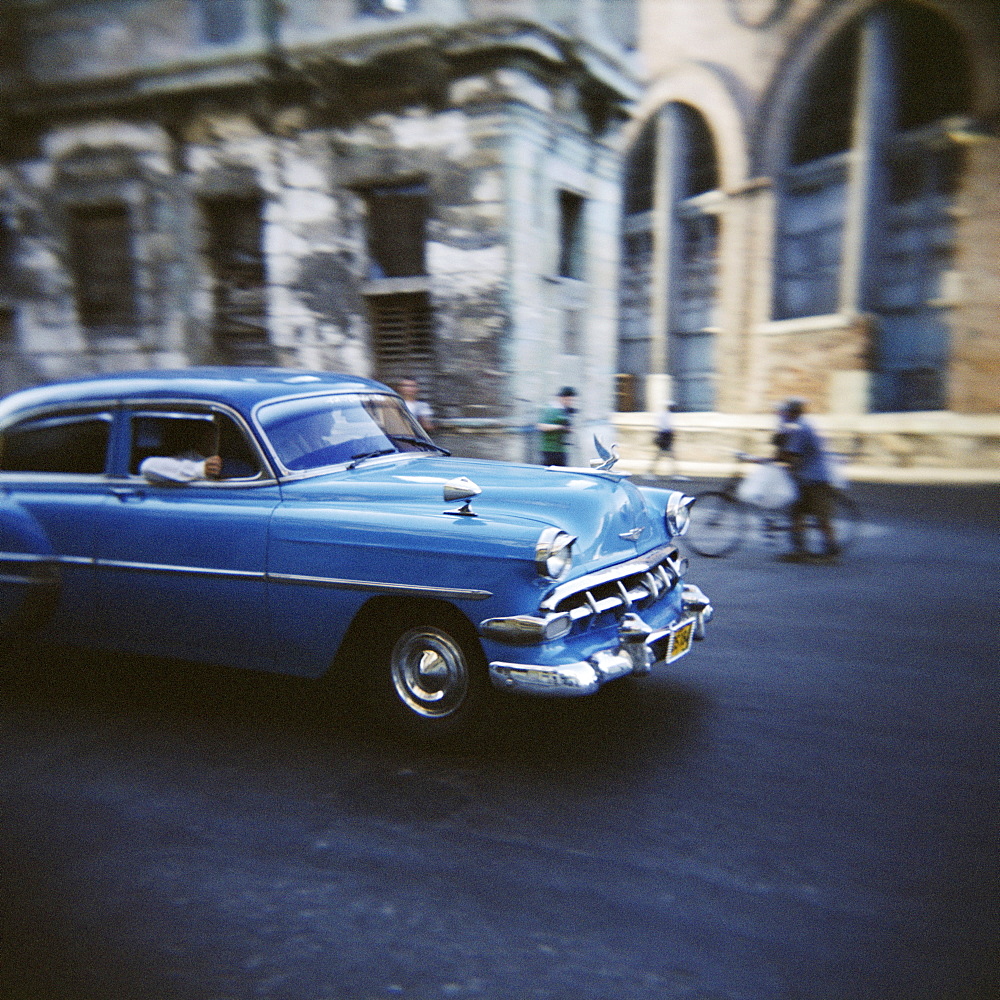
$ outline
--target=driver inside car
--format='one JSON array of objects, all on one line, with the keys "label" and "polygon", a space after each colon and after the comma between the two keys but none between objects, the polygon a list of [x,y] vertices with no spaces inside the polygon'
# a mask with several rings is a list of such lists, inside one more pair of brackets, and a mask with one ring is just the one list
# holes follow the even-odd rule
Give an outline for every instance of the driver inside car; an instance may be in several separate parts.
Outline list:
[{"label": "driver inside car", "polygon": [[171,455],[146,457],[139,466],[139,472],[149,483],[187,483],[203,480],[213,480],[222,477],[222,459],[218,453],[218,432],[212,417],[195,421],[184,421],[183,442],[171,450]]}]

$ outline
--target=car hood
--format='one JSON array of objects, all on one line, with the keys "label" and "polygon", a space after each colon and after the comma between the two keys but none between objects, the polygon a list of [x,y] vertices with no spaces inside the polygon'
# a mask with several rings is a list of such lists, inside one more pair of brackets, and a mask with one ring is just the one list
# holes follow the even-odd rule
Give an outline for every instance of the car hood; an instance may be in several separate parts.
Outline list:
[{"label": "car hood", "polygon": [[378,507],[399,515],[427,515],[453,520],[463,501],[444,501],[443,484],[463,475],[483,491],[470,502],[472,513],[502,530],[504,525],[539,529],[551,525],[577,537],[574,549],[581,563],[611,562],[648,549],[669,539],[663,518],[669,491],[639,488],[618,474],[579,469],[558,469],[480,460],[415,454],[365,463],[357,468],[294,481],[283,486],[288,497],[311,503],[329,502],[372,509]]}]

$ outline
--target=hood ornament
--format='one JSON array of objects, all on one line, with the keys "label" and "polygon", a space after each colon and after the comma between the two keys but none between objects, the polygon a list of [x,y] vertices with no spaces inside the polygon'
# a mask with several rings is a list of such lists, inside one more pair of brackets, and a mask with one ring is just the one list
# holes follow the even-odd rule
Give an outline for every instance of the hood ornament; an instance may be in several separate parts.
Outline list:
[{"label": "hood ornament", "polygon": [[610,451],[604,446],[596,434],[593,439],[599,458],[590,460],[590,466],[596,471],[610,471],[619,459],[617,452],[617,444],[613,444]]},{"label": "hood ornament", "polygon": [[481,494],[482,489],[464,475],[443,483],[443,497],[446,503],[465,499],[463,506],[457,509],[445,511],[446,514],[477,517],[470,507],[471,499]]}]

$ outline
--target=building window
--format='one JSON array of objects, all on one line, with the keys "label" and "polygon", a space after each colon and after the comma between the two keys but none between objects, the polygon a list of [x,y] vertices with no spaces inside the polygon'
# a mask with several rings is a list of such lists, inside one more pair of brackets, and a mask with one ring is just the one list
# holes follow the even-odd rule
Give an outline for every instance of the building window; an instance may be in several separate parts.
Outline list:
[{"label": "building window", "polygon": [[433,315],[428,295],[424,292],[370,295],[367,300],[371,324],[375,377],[391,386],[406,377],[412,377],[425,386],[432,387],[436,366]]},{"label": "building window", "polygon": [[786,172],[781,183],[783,209],[779,222],[777,270],[774,313],[777,319],[830,314],[838,310],[841,275],[848,167],[846,156],[833,155]]},{"label": "building window", "polygon": [[567,191],[559,191],[559,251],[558,272],[559,276],[576,280],[584,280],[585,252],[584,199],[577,194]]},{"label": "building window", "polygon": [[677,104],[674,109],[681,119],[680,140],[680,158],[678,180],[680,185],[679,194],[682,198],[691,198],[719,188],[718,161],[713,137],[703,116],[692,107],[684,104]]},{"label": "building window", "polygon": [[[621,276],[619,290],[618,388],[619,394],[618,411],[645,409],[643,378],[650,370],[650,279],[652,264],[653,236],[647,221],[648,212],[644,212],[635,219],[625,218],[626,231],[623,239]],[[628,227],[637,221],[641,227],[630,231]]]},{"label": "building window", "polygon": [[[623,267],[620,293],[619,370],[629,390],[627,403],[632,406],[644,405],[641,397],[644,378],[649,373],[670,375],[673,398],[679,410],[711,410],[715,404],[715,344],[719,291],[719,169],[713,136],[703,116],[691,106],[672,102],[644,127],[625,163]],[[657,282],[665,283],[666,313],[655,326],[666,324],[666,337],[655,343],[650,311],[658,296],[650,294]],[[654,260],[663,259],[663,274],[654,274]],[[657,191],[665,202],[657,203]]]},{"label": "building window", "polygon": [[243,36],[245,29],[245,13],[243,0],[196,0],[202,40],[210,44],[227,44],[238,40]]},{"label": "building window", "polygon": [[876,317],[871,407],[876,410],[937,409],[944,405],[949,346],[946,317],[940,305],[942,279],[949,266],[954,239],[953,202],[962,171],[961,157],[948,135],[954,125],[970,112],[972,88],[968,62],[959,33],[943,16],[918,3],[894,0],[873,7],[841,32],[821,55],[807,84],[789,134],[787,167],[777,179],[779,199],[776,239],[774,316],[780,320],[841,312],[863,312]]},{"label": "building window", "polygon": [[407,13],[415,9],[417,5],[417,0],[357,0],[357,9],[359,14],[363,16],[386,17],[392,17]]},{"label": "building window", "polygon": [[428,198],[426,184],[371,188],[367,194],[367,226],[370,280],[419,276],[426,275],[425,251]]},{"label": "building window", "polygon": [[234,364],[267,364],[274,360],[268,336],[266,275],[262,235],[262,200],[257,197],[223,197],[204,201],[203,210],[207,233],[207,258],[213,281],[213,342],[222,361]]},{"label": "building window", "polygon": [[137,298],[131,223],[128,208],[123,205],[102,205],[73,208],[69,213],[69,247],[75,282],[77,307],[80,321],[91,336],[135,336],[137,323]]},{"label": "building window", "polygon": [[718,187],[717,159],[711,135],[702,116],[689,106],[677,105],[673,112],[678,116],[674,132],[677,144],[674,216],[671,238],[671,263],[668,362],[677,409],[692,411],[711,410],[714,406],[715,331],[718,325],[718,298],[719,218],[715,204],[705,196]]},{"label": "building window", "polygon": [[624,167],[623,206],[626,217],[648,212],[653,208],[656,153],[656,120],[654,119],[645,125],[629,154]]}]

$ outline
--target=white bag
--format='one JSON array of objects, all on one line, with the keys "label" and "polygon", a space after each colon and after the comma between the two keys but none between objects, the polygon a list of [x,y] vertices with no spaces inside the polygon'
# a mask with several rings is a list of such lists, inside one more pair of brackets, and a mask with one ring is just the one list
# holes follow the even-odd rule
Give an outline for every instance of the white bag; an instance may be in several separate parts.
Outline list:
[{"label": "white bag", "polygon": [[849,481],[846,476],[845,469],[846,461],[843,456],[833,453],[827,453],[827,459],[830,485],[839,490],[846,490],[849,486]]},{"label": "white bag", "polygon": [[748,475],[740,482],[737,494],[742,501],[764,508],[773,509],[789,506],[797,497],[798,493],[794,480],[784,467],[773,463],[756,464]]}]

